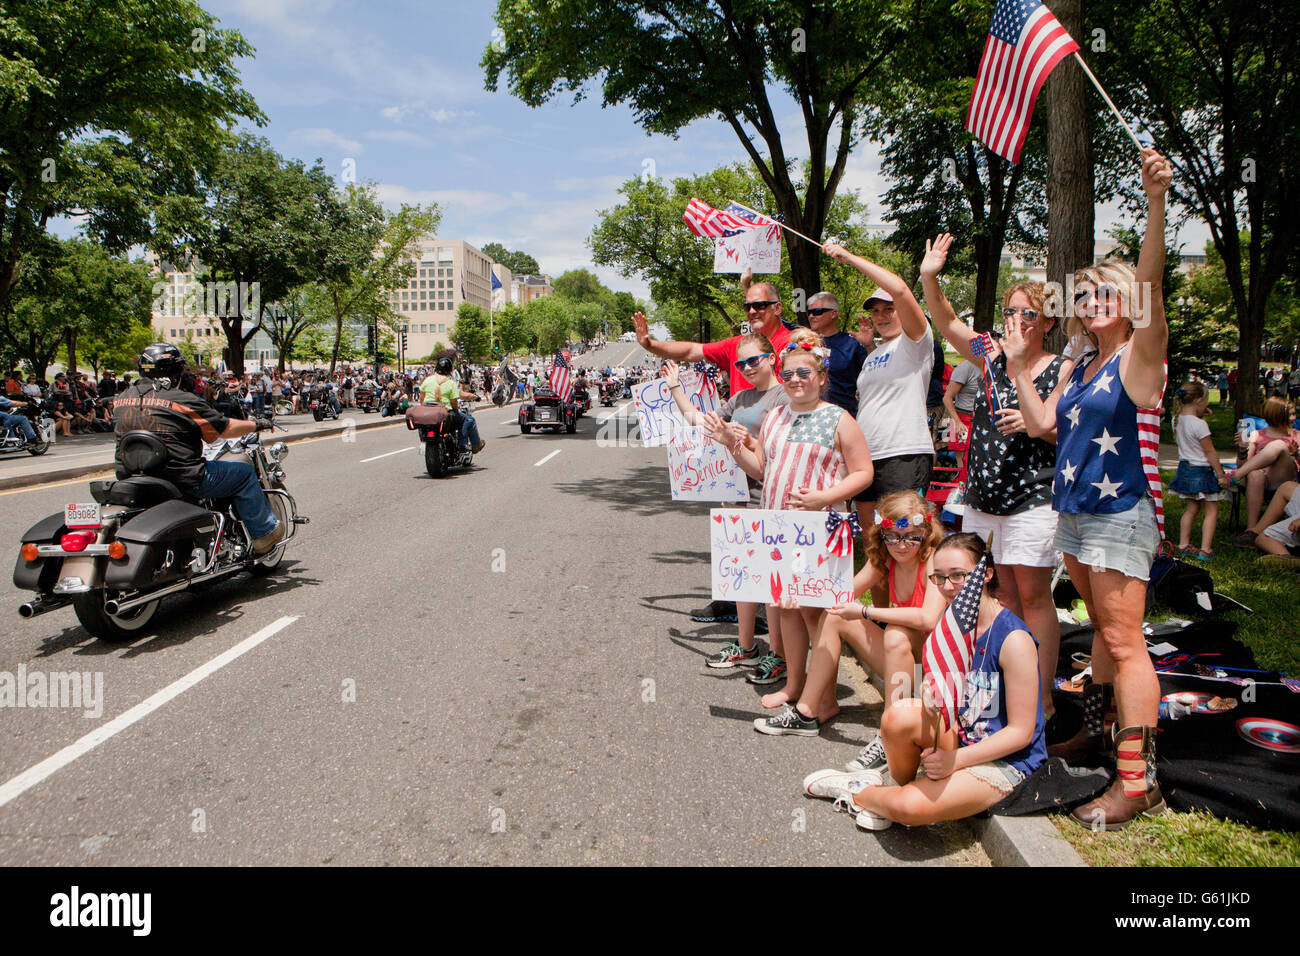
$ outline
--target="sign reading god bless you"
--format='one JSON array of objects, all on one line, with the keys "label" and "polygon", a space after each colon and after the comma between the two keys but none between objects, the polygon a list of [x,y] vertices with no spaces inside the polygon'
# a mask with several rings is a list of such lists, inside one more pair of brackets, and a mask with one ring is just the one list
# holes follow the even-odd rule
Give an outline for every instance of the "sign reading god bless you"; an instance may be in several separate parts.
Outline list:
[{"label": "sign reading god bless you", "polygon": [[[689,427],[681,415],[664,379],[661,378],[632,388],[638,420],[641,440],[646,447],[667,445],[671,437]],[[682,368],[679,373],[679,380],[686,396],[695,409],[700,412],[718,411],[718,400],[716,389],[706,387],[701,391],[699,374],[690,368]]]},{"label": "sign reading god bless you", "polygon": [[826,549],[828,512],[721,509],[710,510],[712,577],[712,596],[716,599],[773,604],[788,597],[802,606],[829,607],[852,601],[853,557],[835,555]]},{"label": "sign reading god bless you", "polygon": [[755,275],[776,274],[781,270],[781,227],[774,224],[769,226],[750,229],[735,235],[715,239],[714,273],[742,273],[749,267]]},{"label": "sign reading god bless you", "polygon": [[697,427],[687,427],[674,434],[668,444],[668,465],[673,501],[699,501],[738,502],[748,500],[746,476],[739,468],[727,448],[710,439],[704,429]]}]

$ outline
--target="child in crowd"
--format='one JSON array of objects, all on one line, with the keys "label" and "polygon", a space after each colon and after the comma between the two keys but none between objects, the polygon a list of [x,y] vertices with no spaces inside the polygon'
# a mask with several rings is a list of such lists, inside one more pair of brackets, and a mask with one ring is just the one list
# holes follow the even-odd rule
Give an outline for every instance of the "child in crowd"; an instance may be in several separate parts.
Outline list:
[{"label": "child in crowd", "polygon": [[[938,622],[945,603],[937,587],[927,581],[934,549],[942,539],[942,530],[928,503],[913,491],[888,494],[878,504],[879,523],[866,530],[866,563],[854,578],[854,601],[831,608],[824,618],[812,654],[807,683],[797,705],[770,718],[755,720],[755,729],[765,734],[817,736],[821,725],[839,713],[835,692],[842,643],[848,642],[871,669],[885,678],[887,702],[911,696],[914,671],[926,637]],[[884,757],[878,736],[863,752],[851,769],[884,766]],[[855,599],[870,590],[872,606],[864,606]]]},{"label": "child in crowd", "polygon": [[[997,570],[991,564],[986,568],[976,624],[972,657],[954,727],[943,728],[939,714],[916,698],[890,701],[880,723],[887,767],[848,773],[823,769],[804,778],[804,790],[808,795],[833,799],[854,814],[858,828],[881,831],[895,822],[915,826],[968,817],[997,804],[1046,760],[1036,641],[1022,620],[1001,606],[993,596],[997,587]],[[936,582],[946,602],[953,601],[987,549],[979,536],[963,532],[944,539],[934,553],[931,580]]]},{"label": "child in crowd", "polygon": [[[1180,523],[1179,551],[1183,555],[1205,561],[1213,559],[1212,543],[1217,521],[1219,502],[1227,495],[1222,491],[1228,487],[1228,480],[1212,442],[1209,425],[1204,420],[1209,413],[1209,391],[1203,384],[1194,380],[1187,382],[1175,392],[1172,406],[1174,427],[1179,456],[1177,471],[1169,490],[1186,500],[1186,507]],[[1203,507],[1204,514],[1200,549],[1190,546],[1191,532]]]},{"label": "child in crowd", "polygon": [[[848,412],[820,398],[827,381],[825,361],[828,354],[820,336],[803,329],[791,333],[790,342],[778,356],[780,376],[790,402],[767,413],[757,440],[741,422],[725,423],[715,413],[703,416],[715,441],[731,445],[738,465],[751,477],[763,480],[762,507],[767,510],[845,510],[845,502],[871,484],[873,471],[870,454],[862,432]],[[787,664],[787,687],[762,698],[762,706],[770,708],[794,702],[803,693],[810,634],[818,633],[822,610],[817,608],[782,608],[779,612],[782,641]]]},{"label": "child in crowd", "polygon": [[[738,344],[735,366],[753,387],[738,391],[719,408],[718,416],[725,422],[735,422],[747,428],[751,435],[758,436],[766,414],[777,406],[788,404],[789,398],[777,379],[774,348],[765,335],[755,333],[745,336]],[[770,652],[760,657],[755,639],[757,604],[752,602],[737,602],[738,640],[729,644],[705,663],[711,668],[755,667],[751,683],[766,685],[779,682],[785,676],[786,666],[782,651],[779,608],[768,606]],[[679,381],[679,366],[669,359],[664,365],[664,377],[676,405],[686,423],[693,426],[701,423],[704,417],[691,403]],[[749,483],[750,507],[761,507],[761,482],[750,478]]]}]

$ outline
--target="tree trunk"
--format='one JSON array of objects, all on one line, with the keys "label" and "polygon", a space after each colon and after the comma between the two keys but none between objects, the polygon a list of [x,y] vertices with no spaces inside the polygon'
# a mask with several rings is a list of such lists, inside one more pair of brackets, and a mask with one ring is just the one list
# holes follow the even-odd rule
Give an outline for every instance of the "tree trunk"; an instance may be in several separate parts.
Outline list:
[{"label": "tree trunk", "polygon": [[974,253],[976,268],[976,280],[973,327],[978,333],[993,329],[1002,246],[1005,233],[1001,230],[995,230],[993,236],[977,235],[974,242]]},{"label": "tree trunk", "polygon": [[[1047,280],[1065,290],[1067,277],[1079,268],[1093,264],[1095,245],[1094,175],[1090,124],[1087,106],[1088,82],[1078,63],[1071,58],[1055,67],[1045,84],[1042,112],[1046,117],[1048,129],[1047,177],[1048,229]],[[1048,0],[1047,5],[1071,36],[1082,37],[1082,0]],[[1064,349],[1066,338],[1066,322],[1058,321],[1044,343],[1046,350],[1058,353]],[[1062,298],[1062,310],[1068,310],[1071,304]]]},{"label": "tree trunk", "polygon": [[66,370],[70,384],[74,378],[77,372],[77,357],[76,352],[77,330],[70,327],[66,329],[67,366]]},{"label": "tree trunk", "polygon": [[1263,301],[1254,297],[1249,297],[1244,309],[1239,309],[1239,343],[1237,392],[1234,402],[1236,416],[1239,420],[1244,415],[1261,415],[1263,403],[1263,391],[1259,383],[1260,355],[1265,328],[1265,310]]},{"label": "tree trunk", "polygon": [[804,311],[789,310],[790,319],[803,326],[808,326],[807,301],[812,295],[821,290],[820,279],[820,258],[822,254],[820,248],[790,233],[786,233],[786,247],[790,259],[792,280],[795,290],[803,290]]}]

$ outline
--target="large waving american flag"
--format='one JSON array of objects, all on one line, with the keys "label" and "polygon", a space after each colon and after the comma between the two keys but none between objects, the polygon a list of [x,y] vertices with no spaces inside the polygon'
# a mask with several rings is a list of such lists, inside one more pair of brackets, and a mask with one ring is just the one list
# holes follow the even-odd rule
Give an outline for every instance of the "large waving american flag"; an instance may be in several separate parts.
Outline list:
[{"label": "large waving american flag", "polygon": [[728,212],[715,209],[698,199],[692,197],[682,218],[693,233],[701,237],[715,238],[731,236],[755,228],[755,224]]},{"label": "large waving american flag", "polygon": [[969,105],[966,129],[988,146],[989,150],[1018,164],[1037,95],[1051,70],[1063,59],[1080,48],[1047,8],[1038,0],[998,0]]},{"label": "large waving american flag", "polygon": [[938,625],[926,640],[923,650],[924,680],[928,699],[933,701],[948,728],[955,728],[958,710],[962,703],[966,676],[971,666],[974,637],[988,560],[987,552],[978,562],[953,601],[945,611]]},{"label": "large waving american flag", "polygon": [[573,389],[570,373],[570,367],[567,355],[567,350],[557,350],[550,373],[549,380],[550,389],[566,403],[570,401]]}]

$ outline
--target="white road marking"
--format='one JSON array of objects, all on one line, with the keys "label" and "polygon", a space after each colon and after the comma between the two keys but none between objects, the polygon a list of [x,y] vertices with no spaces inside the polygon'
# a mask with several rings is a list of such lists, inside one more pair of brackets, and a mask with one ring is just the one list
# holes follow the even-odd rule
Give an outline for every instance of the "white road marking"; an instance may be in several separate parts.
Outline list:
[{"label": "white road marking", "polygon": [[515,417],[511,419],[500,423],[501,425],[516,424],[517,420]]},{"label": "white road marking", "polygon": [[0,787],[0,808],[12,801],[62,768],[147,716],[215,672],[257,646],[297,620],[298,616],[287,616],[279,619],[233,647],[197,668],[105,724],[15,777]]},{"label": "white road marking", "polygon": [[409,446],[387,453],[386,453],[362,460],[358,463],[366,463],[400,453],[406,451],[411,450],[413,446]]},{"label": "white road marking", "polygon": [[549,454],[539,461],[535,463],[534,468],[542,465],[559,454],[562,449],[557,449]]}]

